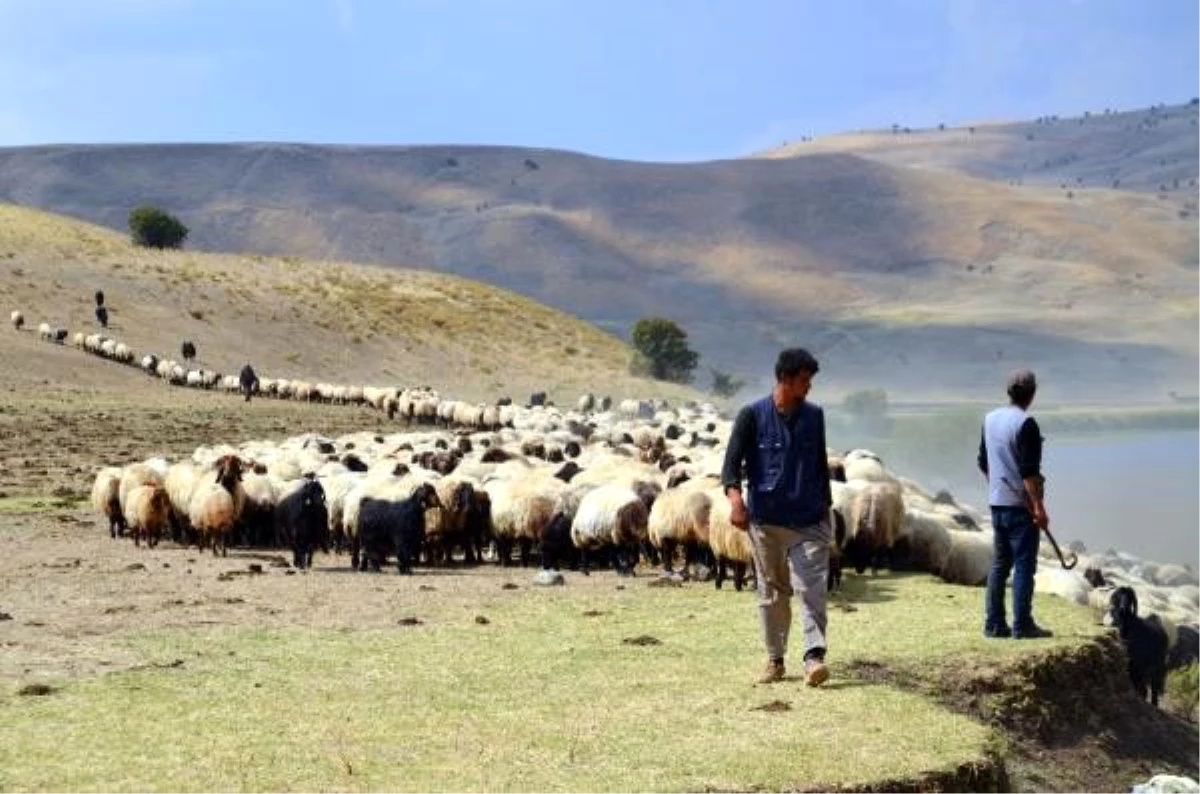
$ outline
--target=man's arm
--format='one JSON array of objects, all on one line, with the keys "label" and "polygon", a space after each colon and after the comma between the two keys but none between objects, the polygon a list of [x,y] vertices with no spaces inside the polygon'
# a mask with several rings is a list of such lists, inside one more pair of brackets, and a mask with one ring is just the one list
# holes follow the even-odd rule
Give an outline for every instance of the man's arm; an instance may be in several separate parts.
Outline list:
[{"label": "man's arm", "polygon": [[818,470],[826,508],[832,507],[832,497],[827,452],[825,420],[823,410],[817,407],[818,417],[818,447],[819,453]]},{"label": "man's arm", "polygon": [[754,442],[753,413],[748,405],[740,410],[735,420],[727,447],[721,474],[721,480],[724,491],[728,496],[732,488],[740,493],[742,486],[742,467],[747,452],[751,449]]},{"label": "man's arm", "polygon": [[986,440],[986,434],[985,430],[981,428],[980,439],[977,461],[978,468],[983,474],[985,478],[989,476],[988,466]]},{"label": "man's arm", "polygon": [[1044,478],[1040,471],[1043,441],[1038,424],[1034,418],[1030,417],[1025,420],[1018,432],[1016,443],[1016,453],[1017,463],[1031,511],[1037,524],[1044,529],[1048,526],[1048,518],[1044,504]]}]

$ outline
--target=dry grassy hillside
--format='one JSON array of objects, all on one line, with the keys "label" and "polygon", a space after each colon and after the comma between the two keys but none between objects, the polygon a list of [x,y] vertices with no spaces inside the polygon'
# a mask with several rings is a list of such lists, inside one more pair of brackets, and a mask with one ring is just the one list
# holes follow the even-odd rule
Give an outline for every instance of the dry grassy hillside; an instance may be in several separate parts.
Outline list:
[{"label": "dry grassy hillside", "polygon": [[242,145],[54,146],[0,150],[0,197],[123,229],[131,206],[153,202],[179,215],[192,230],[189,247],[396,264],[481,279],[566,311],[622,336],[639,316],[666,315],[682,322],[707,365],[743,374],[762,387],[779,346],[806,343],[830,364],[826,384],[832,394],[881,385],[895,395],[925,398],[991,397],[1006,368],[1019,362],[1055,372],[1059,398],[1095,398],[1120,382],[1128,399],[1162,399],[1168,391],[1193,392],[1197,374],[1197,226],[1171,201],[1143,193],[1094,187],[1068,194],[1056,186],[1014,186],[953,171],[914,168],[841,152],[673,165],[611,161],[568,152],[496,147],[369,147],[249,144]]},{"label": "dry grassy hillside", "polygon": [[761,157],[780,158],[820,153],[850,153],[893,165],[955,171],[1013,184],[1050,186],[1077,192],[1098,187],[1157,193],[1178,209],[1187,203],[1194,216],[1197,176],[1200,103],[1115,112],[1111,110],[1071,118],[1047,117],[1030,121],[925,129],[898,128],[846,133],[790,142],[761,153]]},{"label": "dry grassy hillside", "polygon": [[25,333],[0,332],[0,366],[3,380],[19,391],[46,383],[85,390],[162,387],[128,368],[38,340],[35,327],[43,320],[76,331],[96,331],[93,292],[102,288],[110,311],[110,334],[137,350],[178,357],[182,340],[195,342],[202,366],[233,374],[248,360],[263,375],[377,385],[432,385],[448,395],[484,400],[507,394],[521,401],[533,390],[548,390],[552,399],[573,400],[583,388],[602,388],[614,395],[694,396],[687,390],[627,376],[628,349],[621,341],[588,324],[510,292],[453,276],[335,262],[308,262],[294,258],[155,251],[133,247],[124,237],[107,229],[29,209],[0,205],[0,285],[6,324],[10,310],[21,309],[27,320]]}]

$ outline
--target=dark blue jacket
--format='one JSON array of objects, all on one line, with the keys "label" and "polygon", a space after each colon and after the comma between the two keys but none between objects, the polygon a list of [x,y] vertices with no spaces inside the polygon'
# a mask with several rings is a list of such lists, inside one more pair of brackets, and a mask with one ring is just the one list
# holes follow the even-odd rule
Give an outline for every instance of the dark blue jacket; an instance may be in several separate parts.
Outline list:
[{"label": "dark blue jacket", "polygon": [[776,409],[772,397],[768,396],[743,408],[736,420],[727,450],[721,479],[724,486],[741,488],[743,463],[748,487],[747,503],[752,523],[798,528],[812,525],[827,519],[831,501],[823,409],[805,400],[792,416],[785,417]]}]

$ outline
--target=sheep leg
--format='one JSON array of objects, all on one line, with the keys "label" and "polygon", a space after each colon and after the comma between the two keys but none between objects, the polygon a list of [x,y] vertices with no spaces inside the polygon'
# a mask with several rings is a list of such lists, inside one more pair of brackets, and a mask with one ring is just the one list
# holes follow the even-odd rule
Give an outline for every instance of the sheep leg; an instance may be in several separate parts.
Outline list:
[{"label": "sheep leg", "polygon": [[504,538],[497,538],[496,542],[497,550],[498,562],[501,567],[508,567],[511,563],[511,553],[513,542],[511,538],[506,537]]},{"label": "sheep leg", "polygon": [[725,580],[727,573],[725,557],[717,557],[716,564],[716,568],[714,580],[716,589],[719,590],[721,589]]},{"label": "sheep leg", "polygon": [[580,549],[579,554],[579,562],[580,572],[586,576],[590,576],[590,556],[587,549]]},{"label": "sheep leg", "polygon": [[360,570],[360,542],[357,535],[351,538],[349,543],[351,567],[352,570]]},{"label": "sheep leg", "polygon": [[741,592],[745,584],[746,564],[742,562],[736,562],[734,565],[734,585],[736,591]]},{"label": "sheep leg", "polygon": [[532,544],[532,539],[523,537],[518,540],[520,566],[523,568],[529,567]]},{"label": "sheep leg", "polygon": [[[673,563],[677,545],[677,541],[673,538],[663,538],[661,542],[662,546],[662,564],[664,573],[669,575],[673,573]],[[685,546],[685,571],[686,569],[686,548]]]}]

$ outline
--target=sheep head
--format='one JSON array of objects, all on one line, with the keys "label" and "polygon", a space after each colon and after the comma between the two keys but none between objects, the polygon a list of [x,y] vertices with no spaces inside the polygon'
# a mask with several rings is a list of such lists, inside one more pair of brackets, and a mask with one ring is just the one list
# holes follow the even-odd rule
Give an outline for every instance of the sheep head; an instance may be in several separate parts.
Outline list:
[{"label": "sheep head", "polygon": [[1124,627],[1137,617],[1138,605],[1136,592],[1131,587],[1122,586],[1115,589],[1110,598],[1110,614],[1113,624],[1120,628]]},{"label": "sheep head", "polygon": [[232,494],[238,484],[242,481],[243,463],[236,455],[225,455],[218,459],[216,467],[216,476],[215,480]]},{"label": "sheep head", "polygon": [[443,506],[437,494],[435,487],[430,483],[423,483],[413,492],[413,499],[425,509],[438,508],[442,508]]}]

